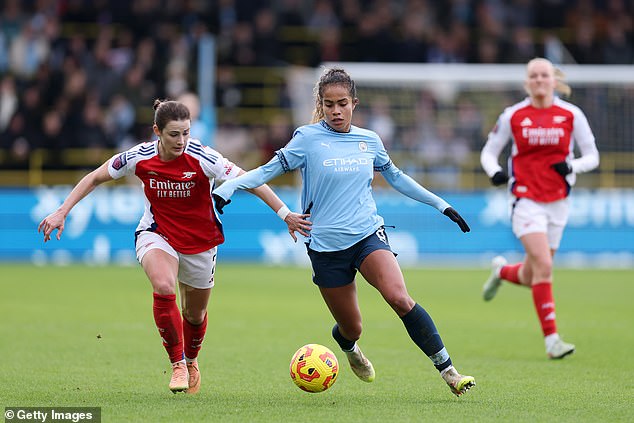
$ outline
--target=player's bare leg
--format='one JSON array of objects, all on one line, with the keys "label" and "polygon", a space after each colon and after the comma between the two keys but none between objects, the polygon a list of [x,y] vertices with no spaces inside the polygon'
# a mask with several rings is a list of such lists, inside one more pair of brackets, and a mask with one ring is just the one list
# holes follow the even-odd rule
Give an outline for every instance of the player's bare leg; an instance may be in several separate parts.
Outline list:
[{"label": "player's bare leg", "polygon": [[352,283],[340,287],[330,288],[320,287],[320,292],[337,323],[333,328],[332,333],[333,337],[338,343],[346,355],[351,368],[354,374],[363,381],[368,382],[372,382],[375,378],[375,371],[372,364],[364,355],[360,349],[356,341],[360,338],[362,331],[362,319],[357,300],[356,287],[354,280]]},{"label": "player's bare leg", "polygon": [[475,379],[471,376],[460,375],[453,366],[452,362],[432,319],[426,311],[410,297],[407,291],[403,276],[397,261],[392,252],[387,250],[376,250],[367,256],[361,265],[360,270],[366,280],[379,291],[388,304],[392,307],[403,322],[408,333],[414,342],[430,359],[454,394],[460,396],[475,385]]}]

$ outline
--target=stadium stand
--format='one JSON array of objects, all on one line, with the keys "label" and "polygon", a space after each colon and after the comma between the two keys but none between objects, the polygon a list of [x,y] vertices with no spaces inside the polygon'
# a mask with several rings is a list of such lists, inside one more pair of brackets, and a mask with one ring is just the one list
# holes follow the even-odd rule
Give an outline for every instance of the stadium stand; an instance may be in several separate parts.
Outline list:
[{"label": "stadium stand", "polygon": [[[290,96],[285,70],[293,66],[315,67],[324,62],[463,63],[523,63],[535,56],[545,56],[557,63],[634,65],[634,5],[624,0],[595,1],[529,0],[469,0],[438,2],[427,0],[376,0],[370,1],[298,0],[254,1],[242,0],[188,1],[168,0],[90,1],[76,0],[0,0],[0,185],[6,186],[72,182],[116,151],[151,136],[153,98],[176,98],[197,90],[197,44],[202,37],[211,33],[216,41],[216,127],[201,132],[213,134],[204,139],[247,168],[260,164],[289,139],[294,126]],[[454,153],[470,164],[489,127],[481,122],[462,121],[461,128],[441,119],[438,132],[449,136],[449,131],[467,132],[468,142]],[[596,125],[601,152],[621,154],[634,150],[631,109],[625,109],[631,118],[622,120],[626,128],[614,136],[614,129]],[[414,140],[408,139],[408,128],[396,127],[388,137],[394,151],[406,151]],[[376,126],[386,130],[385,106],[380,100],[363,114]],[[595,105],[598,110],[619,110],[623,101],[631,106],[634,88],[628,87],[626,98]],[[632,173],[631,155],[623,167],[612,171]],[[466,114],[474,107],[466,99],[461,106]],[[429,107],[438,107],[435,99],[429,99]]]}]

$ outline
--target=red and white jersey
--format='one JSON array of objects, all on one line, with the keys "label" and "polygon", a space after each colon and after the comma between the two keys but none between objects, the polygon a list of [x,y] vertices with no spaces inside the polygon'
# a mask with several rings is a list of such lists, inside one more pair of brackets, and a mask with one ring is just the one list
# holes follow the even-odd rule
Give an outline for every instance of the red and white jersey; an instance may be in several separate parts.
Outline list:
[{"label": "red and white jersey", "polygon": [[182,155],[175,159],[167,162],[159,159],[158,141],[141,143],[124,152],[117,154],[110,159],[108,167],[109,174],[115,179],[134,174],[142,181],[145,198],[145,210],[136,231],[148,230],[161,234],[176,251],[185,254],[196,254],[210,249],[224,242],[222,226],[215,212],[211,195],[215,179],[223,180],[235,178],[242,170],[212,148],[204,146],[197,139],[189,139]]},{"label": "red and white jersey", "polygon": [[[599,165],[599,156],[594,137],[584,113],[575,105],[555,97],[552,106],[540,109],[532,106],[528,98],[504,110],[490,134],[481,153],[481,163],[489,178],[502,169],[498,162],[498,158],[508,141],[512,139],[512,148],[509,166],[511,192],[517,197],[526,197],[539,202],[551,202],[565,198],[576,179],[575,174],[590,171]],[[551,167],[554,163],[566,161],[571,165],[572,172],[564,178]],[[576,142],[582,156],[574,159],[574,146]]]}]

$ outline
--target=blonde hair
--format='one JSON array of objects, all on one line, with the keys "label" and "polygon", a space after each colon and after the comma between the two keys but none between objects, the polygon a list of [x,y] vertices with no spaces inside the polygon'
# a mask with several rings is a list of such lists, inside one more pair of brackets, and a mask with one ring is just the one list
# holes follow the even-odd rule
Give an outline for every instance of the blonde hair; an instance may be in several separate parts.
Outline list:
[{"label": "blonde hair", "polygon": [[554,74],[556,81],[555,91],[559,92],[561,94],[566,97],[570,97],[572,90],[570,86],[565,82],[565,74],[558,68],[554,66]]},{"label": "blonde hair", "polygon": [[339,84],[345,87],[353,100],[355,100],[357,95],[355,82],[345,70],[341,68],[332,68],[326,69],[314,87],[313,94],[315,98],[315,107],[313,111],[312,118],[310,123],[316,123],[324,118],[323,103],[323,95],[324,87],[331,84]]},{"label": "blonde hair", "polygon": [[556,82],[554,90],[559,93],[566,97],[570,96],[572,91],[571,87],[565,82],[565,75],[561,69],[555,67],[551,61],[547,59],[539,57],[536,57],[528,62],[526,67],[527,71],[533,63],[540,62],[546,63],[550,66],[553,71],[554,77]]}]

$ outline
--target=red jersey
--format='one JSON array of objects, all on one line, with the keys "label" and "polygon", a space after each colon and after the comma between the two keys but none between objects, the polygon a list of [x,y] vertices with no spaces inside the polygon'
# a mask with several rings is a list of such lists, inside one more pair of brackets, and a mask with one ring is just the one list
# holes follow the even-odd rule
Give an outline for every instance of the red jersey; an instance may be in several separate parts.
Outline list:
[{"label": "red jersey", "polygon": [[171,161],[163,161],[159,158],[158,141],[142,143],[122,153],[113,156],[109,161],[108,170],[111,176],[116,179],[133,174],[141,180],[145,197],[145,210],[136,231],[150,230],[161,235],[177,251],[184,254],[196,254],[210,249],[224,242],[222,226],[215,212],[211,195],[215,178],[221,180],[232,179],[240,173],[241,169],[214,150],[201,144],[199,140],[189,139],[182,155]]},{"label": "red jersey", "polygon": [[[501,114],[482,151],[481,160],[483,168],[490,177],[502,169],[498,162],[499,155],[509,140],[513,142],[509,166],[511,192],[517,197],[526,197],[539,202],[552,202],[565,198],[575,181],[575,173],[587,172],[597,167],[599,162],[599,154],[597,150],[594,137],[584,114],[577,106],[555,97],[552,106],[540,109],[532,106],[528,98],[508,108]],[[564,178],[551,167],[554,163],[568,161],[573,172]],[[574,146],[576,142],[582,155],[578,158],[574,159]]]}]

